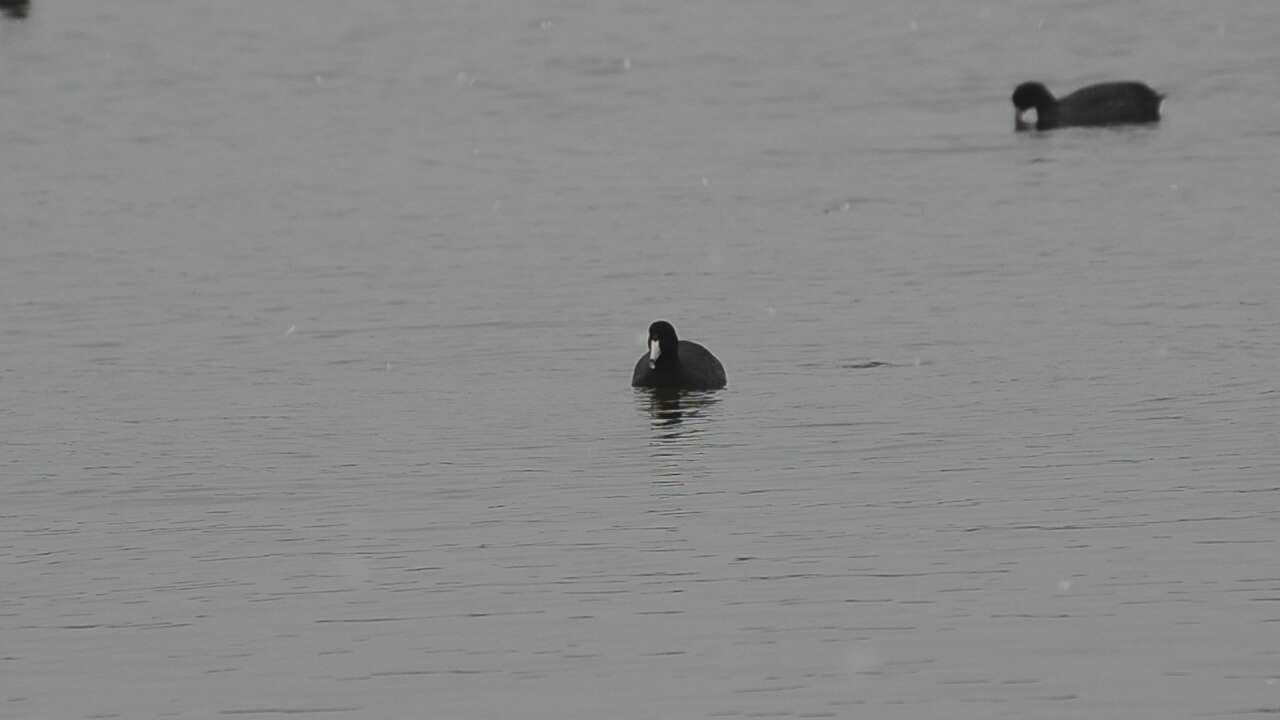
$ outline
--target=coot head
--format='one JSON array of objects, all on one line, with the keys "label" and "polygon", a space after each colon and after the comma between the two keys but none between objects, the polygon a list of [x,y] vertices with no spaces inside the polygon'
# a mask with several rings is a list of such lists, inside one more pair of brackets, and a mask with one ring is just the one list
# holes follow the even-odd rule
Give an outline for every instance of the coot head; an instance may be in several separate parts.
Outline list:
[{"label": "coot head", "polygon": [[1019,128],[1025,128],[1029,125],[1023,116],[1027,110],[1035,108],[1038,118],[1044,116],[1051,107],[1057,102],[1046,86],[1038,82],[1024,82],[1016,87],[1010,99],[1015,107],[1015,126]]},{"label": "coot head", "polygon": [[1038,82],[1024,82],[1016,87],[1011,97],[1012,102],[1020,112],[1028,109],[1052,104],[1056,101],[1045,85]]},{"label": "coot head", "polygon": [[678,337],[674,328],[668,321],[656,321],[650,325],[648,342],[649,352],[649,367],[652,369],[673,364],[677,361],[679,344]]}]

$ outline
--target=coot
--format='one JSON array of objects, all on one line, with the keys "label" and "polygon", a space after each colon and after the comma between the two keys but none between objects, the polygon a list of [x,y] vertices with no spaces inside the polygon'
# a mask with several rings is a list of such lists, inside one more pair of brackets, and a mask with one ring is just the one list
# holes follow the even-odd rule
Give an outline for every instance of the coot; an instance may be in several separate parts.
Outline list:
[{"label": "coot", "polygon": [[1027,110],[1034,108],[1036,112],[1035,130],[1045,130],[1070,126],[1098,126],[1158,122],[1161,101],[1164,96],[1141,82],[1124,81],[1097,84],[1084,87],[1060,99],[1056,99],[1042,83],[1028,82],[1018,85],[1011,97],[1016,109],[1015,118],[1015,130],[1027,130],[1033,126],[1022,118]]},{"label": "coot", "polygon": [[719,360],[702,345],[689,341],[679,340],[673,326],[665,321],[656,321],[650,325],[648,343],[649,351],[638,360],[633,373],[632,387],[670,388],[698,390],[723,388],[726,384],[725,370]]}]

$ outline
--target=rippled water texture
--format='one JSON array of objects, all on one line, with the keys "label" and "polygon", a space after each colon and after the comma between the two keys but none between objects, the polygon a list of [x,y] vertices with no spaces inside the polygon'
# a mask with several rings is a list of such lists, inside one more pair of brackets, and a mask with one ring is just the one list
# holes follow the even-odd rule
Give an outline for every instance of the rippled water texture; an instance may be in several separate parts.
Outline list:
[{"label": "rippled water texture", "polygon": [[[1280,708],[1280,445],[1278,415],[1280,4],[1255,2],[657,2],[38,0],[0,20],[0,214],[0,443],[0,718],[348,717],[353,718],[1153,718],[1269,715]],[[1012,87],[1035,78],[1060,94],[1096,80],[1141,79],[1170,95],[1159,127],[1013,134]],[[627,386],[649,322],[663,317],[724,362],[730,386],[710,394],[656,395]]]}]

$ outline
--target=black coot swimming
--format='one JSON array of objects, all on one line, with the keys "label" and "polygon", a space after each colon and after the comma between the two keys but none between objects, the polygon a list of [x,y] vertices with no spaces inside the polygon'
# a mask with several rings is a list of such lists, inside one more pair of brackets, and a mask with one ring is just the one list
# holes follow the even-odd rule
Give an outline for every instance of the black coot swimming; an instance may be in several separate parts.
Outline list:
[{"label": "black coot swimming", "polygon": [[1042,83],[1026,82],[1018,86],[1010,97],[1016,109],[1015,130],[1026,130],[1034,127],[1022,118],[1024,113],[1033,107],[1036,111],[1035,130],[1045,130],[1070,126],[1100,126],[1124,124],[1153,123],[1158,121],[1160,105],[1164,96],[1143,83],[1127,81],[1103,83],[1087,86],[1057,100]]},{"label": "black coot swimming", "polygon": [[726,384],[726,376],[722,364],[711,352],[701,345],[690,341],[679,340],[673,326],[665,321],[657,321],[650,325],[648,343],[649,351],[639,359],[635,367],[632,380],[632,387],[642,387],[702,390],[723,388]]}]

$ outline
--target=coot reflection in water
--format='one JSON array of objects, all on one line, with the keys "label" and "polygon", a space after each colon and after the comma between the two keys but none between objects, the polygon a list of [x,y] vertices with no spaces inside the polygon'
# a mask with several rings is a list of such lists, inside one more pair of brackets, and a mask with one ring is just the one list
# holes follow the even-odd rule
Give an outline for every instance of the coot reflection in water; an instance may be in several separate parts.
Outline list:
[{"label": "coot reflection in water", "polygon": [[30,0],[0,0],[0,15],[7,18],[20,19],[28,17],[30,6]]},{"label": "coot reflection in water", "polygon": [[689,431],[691,427],[680,428],[686,420],[691,420],[694,427],[709,417],[707,412],[719,402],[720,393],[713,391],[705,391],[664,388],[643,389],[639,388],[634,390],[638,408],[650,415],[652,428],[668,430],[662,437],[673,438],[678,437]]},{"label": "coot reflection in water", "polygon": [[659,485],[682,485],[694,480],[705,471],[698,459],[702,454],[701,442],[703,433],[718,414],[713,410],[720,399],[718,392],[661,388],[657,389],[636,389],[635,394],[637,408],[649,416],[653,433],[649,443],[653,466],[651,470],[652,482]]}]

